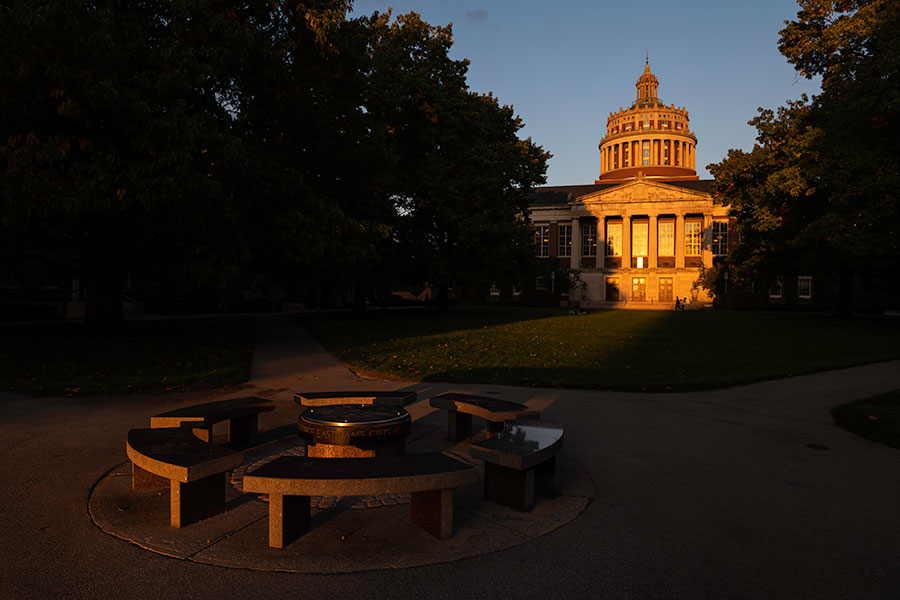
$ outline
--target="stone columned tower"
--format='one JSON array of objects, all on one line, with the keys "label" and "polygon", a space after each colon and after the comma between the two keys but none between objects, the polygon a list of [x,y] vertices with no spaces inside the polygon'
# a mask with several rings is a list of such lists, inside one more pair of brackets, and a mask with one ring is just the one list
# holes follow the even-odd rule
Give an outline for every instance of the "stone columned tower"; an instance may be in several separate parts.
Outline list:
[{"label": "stone columned tower", "polygon": [[695,163],[696,136],[690,131],[688,111],[684,107],[666,106],[658,97],[658,81],[646,62],[644,71],[636,82],[636,100],[630,107],[608,115],[606,134],[599,144],[600,156],[600,174],[595,184],[616,183],[634,179],[640,173],[644,178],[669,181],[698,180]]}]

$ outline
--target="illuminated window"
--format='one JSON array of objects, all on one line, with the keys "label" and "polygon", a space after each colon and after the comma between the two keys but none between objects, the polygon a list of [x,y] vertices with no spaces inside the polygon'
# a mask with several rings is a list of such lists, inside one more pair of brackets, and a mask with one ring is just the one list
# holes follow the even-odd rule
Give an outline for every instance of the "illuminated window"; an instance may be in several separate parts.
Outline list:
[{"label": "illuminated window", "polygon": [[646,221],[636,221],[632,223],[632,256],[644,257],[648,257],[648,233],[649,223]]},{"label": "illuminated window", "polygon": [[549,225],[539,225],[535,227],[535,244],[538,257],[549,257]]},{"label": "illuminated window", "polygon": [[663,145],[663,164],[668,166],[669,162],[669,144],[665,143]]},{"label": "illuminated window", "polygon": [[629,166],[629,148],[630,144],[626,143],[623,147],[623,167],[625,167]]},{"label": "illuminated window", "polygon": [[582,256],[587,257],[593,257],[597,255],[597,226],[596,222],[590,222],[586,223],[582,223]]},{"label": "illuminated window", "polygon": [[642,141],[642,165],[650,165],[650,141]]},{"label": "illuminated window", "polygon": [[659,280],[659,301],[664,302],[662,301],[671,302],[673,299],[673,279],[670,277],[661,277]]},{"label": "illuminated window", "polygon": [[634,277],[632,280],[632,286],[631,301],[646,301],[646,277]]},{"label": "illuminated window", "polygon": [[673,257],[675,254],[675,247],[674,243],[675,235],[675,221],[660,221],[658,224],[658,256]]},{"label": "illuminated window", "polygon": [[642,129],[646,129],[645,130],[650,128],[650,122],[649,120],[646,120],[642,121]]},{"label": "illuminated window", "polygon": [[606,256],[622,256],[622,221],[609,221],[606,226]]},{"label": "illuminated window", "polygon": [[702,223],[699,221],[685,221],[685,256],[701,256],[702,227]]},{"label": "illuminated window", "polygon": [[799,276],[798,279],[798,299],[811,299],[812,277],[808,276]]},{"label": "illuminated window", "polygon": [[728,223],[725,221],[714,221],[712,225],[712,254],[719,256],[726,255],[728,251]]},{"label": "illuminated window", "polygon": [[571,256],[572,234],[572,226],[567,224],[560,224],[558,227],[558,237],[559,241],[558,248],[558,256],[563,257]]}]

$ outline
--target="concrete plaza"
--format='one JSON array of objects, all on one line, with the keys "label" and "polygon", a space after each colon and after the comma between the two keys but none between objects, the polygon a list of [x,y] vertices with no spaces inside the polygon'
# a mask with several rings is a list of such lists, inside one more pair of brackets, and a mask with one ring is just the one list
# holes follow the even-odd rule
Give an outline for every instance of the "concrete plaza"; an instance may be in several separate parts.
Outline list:
[{"label": "concrete plaza", "polygon": [[[439,384],[364,380],[343,367],[290,320],[276,316],[259,318],[253,379],[238,388],[201,393],[95,398],[33,398],[0,393],[0,514],[4,526],[0,541],[0,598],[244,598],[267,597],[332,598],[900,598],[900,451],[866,441],[835,426],[828,412],[838,404],[900,388],[900,360],[867,366],[707,392],[668,394],[633,394],[482,385]],[[89,514],[89,499],[98,481],[125,461],[125,432],[147,426],[150,416],[173,408],[222,398],[254,395],[273,400],[277,409],[260,420],[264,429],[295,422],[298,410],[291,398],[295,391],[402,389],[417,390],[421,401],[410,409],[416,419],[438,419],[427,405],[429,396],[452,390],[483,394],[529,404],[566,427],[563,455],[576,462],[594,490],[584,509],[563,525],[506,548],[424,566],[385,568],[339,574],[274,572],[221,567],[154,553],[100,531]]]}]

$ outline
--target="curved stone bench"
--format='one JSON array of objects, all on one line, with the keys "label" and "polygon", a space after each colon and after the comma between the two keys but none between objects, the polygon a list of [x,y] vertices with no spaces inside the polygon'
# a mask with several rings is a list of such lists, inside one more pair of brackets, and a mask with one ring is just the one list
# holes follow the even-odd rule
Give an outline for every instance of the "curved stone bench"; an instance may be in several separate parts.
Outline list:
[{"label": "curved stone bench", "polygon": [[485,461],[484,490],[485,499],[522,511],[530,511],[534,504],[534,481],[536,469],[551,476],[555,469],[555,456],[562,447],[564,429],[559,423],[551,421],[520,420],[507,422],[505,429],[496,436],[474,444],[470,449],[470,456]]},{"label": "curved stone bench", "polygon": [[372,495],[405,492],[411,492],[411,520],[438,539],[447,539],[453,536],[453,489],[475,482],[477,477],[475,467],[441,452],[430,452],[403,456],[364,458],[315,458],[288,456],[281,457],[245,475],[243,481],[243,491],[269,494],[269,547],[282,548],[310,528],[310,496],[331,496]]},{"label": "curved stone bench", "polygon": [[201,441],[186,428],[133,429],[128,432],[126,443],[126,452],[132,463],[133,475],[133,490],[157,489],[170,486],[170,522],[172,527],[180,528],[222,512],[224,508],[227,481],[225,474],[242,463],[243,453]]},{"label": "curved stone bench", "polygon": [[228,443],[237,446],[248,446],[253,444],[258,430],[258,415],[264,412],[274,411],[274,406],[265,405],[269,400],[256,397],[243,397],[189,406],[151,417],[150,423],[151,429],[179,427],[188,424],[197,438],[208,442],[212,442],[212,429],[215,424],[228,421]]},{"label": "curved stone bench", "polygon": [[448,439],[452,441],[459,441],[472,435],[472,415],[485,419],[488,423],[488,429],[489,435],[494,435],[503,430],[505,421],[517,419],[540,419],[540,411],[533,410],[521,404],[500,399],[459,393],[444,393],[430,399],[430,405],[435,408],[448,410]]},{"label": "curved stone bench", "polygon": [[298,393],[294,395],[294,400],[300,407],[316,407],[340,404],[370,404],[391,407],[400,408],[416,401],[418,392],[412,391],[335,391],[333,392]]}]

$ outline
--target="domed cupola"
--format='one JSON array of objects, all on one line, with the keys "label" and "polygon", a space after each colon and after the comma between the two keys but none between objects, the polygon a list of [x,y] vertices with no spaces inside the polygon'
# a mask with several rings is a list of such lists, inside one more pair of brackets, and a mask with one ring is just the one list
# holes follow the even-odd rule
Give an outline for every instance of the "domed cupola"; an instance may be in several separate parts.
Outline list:
[{"label": "domed cupola", "polygon": [[632,106],[644,107],[654,106],[662,104],[658,97],[658,81],[656,77],[649,69],[649,61],[647,60],[644,71],[636,82],[637,98],[636,103]]},{"label": "domed cupola", "polygon": [[636,82],[636,101],[628,108],[609,115],[606,134],[600,142],[601,168],[597,183],[612,183],[628,181],[640,175],[649,179],[666,180],[697,180],[695,162],[696,136],[690,131],[688,111],[684,107],[666,106],[658,97],[658,79],[649,69],[649,59],[645,64],[645,69]]}]

